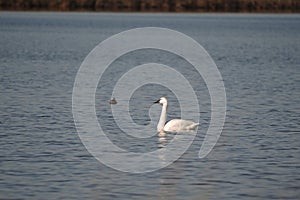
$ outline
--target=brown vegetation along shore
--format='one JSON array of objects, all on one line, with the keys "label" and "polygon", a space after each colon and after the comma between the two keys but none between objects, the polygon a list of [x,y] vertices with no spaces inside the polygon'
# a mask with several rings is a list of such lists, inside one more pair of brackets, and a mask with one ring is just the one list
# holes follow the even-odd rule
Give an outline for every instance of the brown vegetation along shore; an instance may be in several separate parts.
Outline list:
[{"label": "brown vegetation along shore", "polygon": [[0,0],[0,10],[31,11],[96,11],[124,12],[271,12],[300,13],[300,0]]}]

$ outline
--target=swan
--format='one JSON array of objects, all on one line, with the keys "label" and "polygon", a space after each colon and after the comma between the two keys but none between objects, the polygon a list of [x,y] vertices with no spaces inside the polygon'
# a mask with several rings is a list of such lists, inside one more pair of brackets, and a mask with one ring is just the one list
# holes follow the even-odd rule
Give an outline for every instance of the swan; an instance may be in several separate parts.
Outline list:
[{"label": "swan", "polygon": [[167,113],[167,105],[168,103],[166,98],[165,97],[161,97],[160,99],[154,102],[155,103],[163,104],[162,105],[162,109],[159,121],[157,127],[157,131],[160,132],[192,132],[196,131],[198,126],[199,126],[199,123],[194,123],[196,122],[180,119],[173,119],[166,123]]}]

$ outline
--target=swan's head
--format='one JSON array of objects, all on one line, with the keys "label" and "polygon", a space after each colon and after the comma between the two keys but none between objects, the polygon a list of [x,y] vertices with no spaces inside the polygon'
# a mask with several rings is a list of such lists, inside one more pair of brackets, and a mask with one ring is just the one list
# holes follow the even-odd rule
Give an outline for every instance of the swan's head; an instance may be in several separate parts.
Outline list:
[{"label": "swan's head", "polygon": [[163,104],[167,104],[167,99],[165,97],[161,97],[161,98],[154,102],[155,103]]}]

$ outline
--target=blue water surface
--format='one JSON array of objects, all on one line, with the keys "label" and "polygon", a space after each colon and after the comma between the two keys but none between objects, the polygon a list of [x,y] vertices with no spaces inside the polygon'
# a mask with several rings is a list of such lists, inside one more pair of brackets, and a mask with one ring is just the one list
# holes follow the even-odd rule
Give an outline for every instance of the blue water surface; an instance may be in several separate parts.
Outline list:
[{"label": "blue water surface", "polygon": [[[0,199],[179,199],[299,199],[300,193],[300,65],[300,15],[197,14],[158,14],[64,13],[0,12],[0,19],[0,139]],[[198,153],[210,120],[210,97],[202,77],[194,77],[188,64],[178,56],[152,50],[134,52],[119,59],[110,67],[125,66],[125,70],[145,62],[156,62],[172,65],[188,76],[192,83],[198,84],[196,93],[200,101],[201,124],[194,142],[181,158],[164,169],[144,174],[133,174],[121,172],[110,168],[97,161],[85,148],[78,135],[74,124],[72,112],[72,91],[77,71],[85,57],[100,42],[114,34],[133,28],[148,26],[161,27],[177,30],[191,37],[200,43],[212,57],[217,65],[223,78],[227,97],[227,117],[221,137],[211,153],[204,159],[198,159]],[[121,133],[111,117],[111,107],[106,101],[111,98],[113,85],[124,71],[112,70],[100,81],[96,94],[96,110],[99,121],[112,134],[108,137],[122,148],[132,151],[151,151],[159,148],[157,138],[133,140]],[[169,118],[181,116],[175,95],[169,89],[155,85],[146,85],[134,92],[130,107],[133,121],[141,125],[149,123],[148,110],[152,102],[162,95],[167,95],[169,100]]]}]

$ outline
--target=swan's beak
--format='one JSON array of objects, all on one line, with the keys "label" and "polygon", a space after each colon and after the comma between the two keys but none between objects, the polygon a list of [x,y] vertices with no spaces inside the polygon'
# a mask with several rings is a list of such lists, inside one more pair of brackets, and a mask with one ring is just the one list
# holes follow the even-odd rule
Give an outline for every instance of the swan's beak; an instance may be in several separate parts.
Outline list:
[{"label": "swan's beak", "polygon": [[160,102],[160,98],[159,100],[155,101],[153,104],[159,103]]}]

